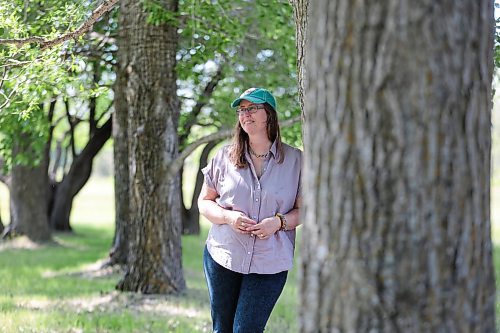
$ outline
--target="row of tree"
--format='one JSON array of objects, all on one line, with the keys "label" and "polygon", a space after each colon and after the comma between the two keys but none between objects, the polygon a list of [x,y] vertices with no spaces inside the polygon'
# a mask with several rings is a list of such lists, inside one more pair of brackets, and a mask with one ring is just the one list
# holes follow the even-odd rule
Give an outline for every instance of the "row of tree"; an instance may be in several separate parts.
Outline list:
[{"label": "row of tree", "polygon": [[[50,238],[50,230],[40,216],[45,209],[52,230],[71,230],[69,218],[73,198],[88,180],[93,159],[111,135],[111,125],[114,121],[115,154],[116,160],[115,167],[118,178],[116,185],[117,198],[126,198],[128,185],[122,187],[121,174],[128,175],[127,138],[127,117],[120,119],[118,110],[124,98],[116,87],[123,81],[116,80],[119,33],[118,10],[114,9],[106,14],[79,43],[65,45],[62,49],[64,63],[59,56],[53,58],[28,47],[14,55],[5,55],[6,62],[24,63],[20,71],[17,66],[7,67],[9,76],[14,77],[21,71],[27,71],[38,84],[39,96],[30,91],[29,98],[18,89],[17,93],[5,100],[2,132],[3,152],[7,166],[16,165],[2,180],[14,191],[19,191],[19,196],[11,196],[12,215],[11,223],[4,236],[16,231],[26,234],[37,241]],[[256,23],[258,18],[265,16],[264,10],[254,11],[243,3],[223,4],[217,7],[202,3],[191,16],[189,12],[196,2],[183,2],[179,12],[169,16],[164,9],[144,5],[142,9],[147,20],[168,20],[171,16],[176,19],[176,37],[180,42],[175,51],[177,63],[175,71],[179,81],[179,148],[180,153],[203,133],[223,132],[199,143],[208,142],[198,166],[205,164],[209,152],[218,141],[227,137],[234,118],[226,105],[236,92],[256,83],[282,90],[282,109],[287,111],[285,119],[301,112],[292,103],[297,88],[289,78],[294,76],[293,61],[287,54],[293,54],[293,23],[289,19],[291,11],[287,6],[276,11],[281,15],[273,16],[276,22],[261,29]],[[53,15],[52,20],[59,22],[67,12],[54,10],[61,7],[60,2],[22,8],[21,3],[7,8],[24,19],[25,34],[45,34],[46,23],[40,22],[41,18]],[[14,179],[27,179],[28,175],[20,173],[25,165],[34,159],[38,164],[38,175],[30,175],[48,184],[48,189],[36,194],[29,187],[21,188]],[[188,209],[180,200],[184,233],[199,233],[199,223],[195,199]],[[22,209],[22,201],[31,196],[33,205],[29,210],[33,214],[18,214]],[[117,222],[126,219],[128,203],[117,207]],[[23,118],[29,137],[22,141],[19,134],[19,117]],[[225,12],[232,12],[233,20],[222,25],[216,21]],[[174,165],[182,175],[182,161],[192,150],[190,146]],[[121,262],[125,260],[119,247],[115,245],[112,259]],[[290,140],[299,141],[300,132],[297,127],[287,132]],[[20,147],[14,155],[12,148],[18,141],[26,146],[38,148],[33,151]],[[102,7],[111,8],[116,1],[108,1],[93,12],[103,15]],[[16,87],[10,87],[8,77],[3,81],[6,94],[16,91]],[[58,68],[57,75],[45,77],[46,68]],[[200,188],[202,179],[198,175],[196,189]],[[36,67],[37,61],[46,65]],[[89,7],[78,8],[89,12]],[[39,225],[32,224],[34,220],[40,221]],[[38,96],[40,103],[33,105]],[[281,29],[271,29],[279,24]],[[42,150],[46,152],[41,162]],[[233,41],[241,41],[235,47]],[[88,134],[82,131],[87,126]],[[40,196],[49,198],[40,201]]]},{"label": "row of tree", "polygon": [[[369,4],[345,0],[312,2],[297,0],[292,2],[297,27],[298,74],[304,125],[304,226],[301,250],[301,304],[309,309],[300,312],[300,332],[356,331],[418,332],[423,331],[455,331],[492,332],[495,328],[495,301],[489,207],[491,89],[494,25],[492,2],[470,0],[455,4],[430,2],[380,1]],[[117,214],[123,209],[123,221],[118,221],[116,242],[126,238],[126,275],[119,284],[119,289],[147,292],[177,292],[185,287],[180,259],[181,208],[178,170],[180,163],[178,122],[182,115],[178,92],[179,64],[190,59],[204,48],[199,43],[183,52],[179,26],[189,17],[196,17],[205,3],[211,9],[222,6],[222,35],[230,32],[260,7],[274,14],[287,7],[266,8],[267,3],[243,1],[230,9],[222,2],[193,2],[188,14],[178,8],[186,3],[172,0],[158,2],[122,0],[117,25],[118,58],[114,91],[116,120],[120,125],[122,149],[115,138],[116,164],[129,169],[116,171],[117,182],[124,186],[123,196],[117,199]],[[235,45],[255,45],[262,35],[251,41],[218,35],[216,39],[228,47],[222,58],[236,54]],[[276,21],[274,17],[254,26],[257,32]],[[192,24],[189,34],[194,37],[199,26]],[[266,57],[267,52],[258,52],[256,59]],[[251,23],[245,28],[254,36]],[[12,145],[13,157],[18,154]]]},{"label": "row of tree", "polygon": [[[292,118],[301,111],[293,102],[298,89],[293,82],[293,25],[290,6],[279,3],[256,10],[244,1],[222,3],[217,6],[204,2],[177,2],[160,7],[148,2],[122,2],[113,9],[117,1],[107,1],[94,10],[86,22],[74,30],[81,33],[102,15],[79,43],[68,42],[60,46],[53,41],[75,36],[73,32],[49,41],[31,40],[20,49],[12,48],[5,58],[13,66],[6,66],[3,86],[5,99],[1,121],[4,162],[10,172],[1,178],[11,190],[11,221],[3,236],[22,233],[35,240],[49,240],[52,230],[71,230],[69,218],[73,199],[89,178],[94,158],[113,133],[115,164],[116,232],[109,263],[127,264],[129,253],[139,253],[129,247],[128,234],[135,234],[134,226],[138,223],[154,227],[144,231],[143,238],[159,235],[158,243],[169,249],[168,238],[173,239],[173,248],[180,249],[180,230],[189,233],[199,233],[199,218],[195,200],[203,179],[199,171],[191,207],[185,208],[180,181],[184,159],[200,144],[207,143],[200,156],[199,169],[205,164],[209,153],[217,143],[229,136],[234,117],[228,106],[230,99],[251,84],[272,87],[281,94],[280,107],[285,118]],[[62,22],[68,11],[53,10],[61,7],[61,3],[41,2],[36,6],[22,7],[21,2],[10,7],[19,24],[30,36],[47,34],[47,23],[39,19],[49,16],[51,22]],[[10,82],[9,78],[24,72],[32,77],[23,91]],[[158,196],[158,201],[147,200],[153,207],[142,207],[134,198],[147,198],[152,192]],[[138,182],[136,170],[141,170],[148,189],[130,189]],[[300,141],[300,131],[296,126],[285,133],[291,141]],[[128,287],[153,292],[168,290],[161,286],[152,290],[147,281],[145,287]],[[272,23],[262,26],[257,24],[259,18],[265,18],[272,11]],[[154,261],[166,253],[154,253],[147,249]],[[46,76],[47,68],[57,68],[56,75]],[[72,10],[92,11],[75,3]],[[230,15],[225,23],[218,22],[221,15]],[[178,276],[182,277],[182,270],[175,265]],[[179,253],[173,253],[171,258],[180,258]],[[161,221],[175,221],[167,225]],[[145,212],[156,212],[148,217]],[[53,48],[59,48],[55,57]],[[167,230],[159,229],[177,226]]]}]

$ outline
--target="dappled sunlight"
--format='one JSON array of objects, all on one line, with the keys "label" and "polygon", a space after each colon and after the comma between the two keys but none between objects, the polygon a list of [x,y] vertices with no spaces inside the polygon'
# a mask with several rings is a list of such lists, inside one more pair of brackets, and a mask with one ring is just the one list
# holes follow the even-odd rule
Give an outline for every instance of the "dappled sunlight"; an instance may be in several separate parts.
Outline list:
[{"label": "dappled sunlight", "polygon": [[181,316],[185,318],[190,318],[208,320],[209,315],[206,309],[185,305],[181,303],[179,297],[164,295],[146,295],[135,293],[121,293],[117,291],[113,291],[108,293],[83,297],[68,298],[63,300],[57,299],[33,298],[20,300],[15,303],[16,307],[28,310],[47,311],[72,309],[75,313],[110,312],[119,312],[125,309],[139,314],[146,313],[162,316],[170,317]]},{"label": "dappled sunlight", "polygon": [[1,251],[10,250],[36,250],[46,245],[41,244],[31,241],[28,237],[24,236],[20,236],[14,238],[10,240],[4,240],[0,241],[0,253]]},{"label": "dappled sunlight", "polygon": [[119,275],[123,273],[123,269],[117,265],[113,266],[104,266],[108,259],[102,259],[92,263],[83,265],[79,267],[69,269],[53,271],[55,270],[47,270],[41,273],[43,278],[51,278],[65,276],[69,276],[82,278],[89,279],[98,278],[109,277],[114,275],[118,277]]},{"label": "dappled sunlight", "polygon": [[5,240],[0,240],[0,252],[7,250],[38,250],[49,247],[61,247],[74,250],[83,251],[87,250],[87,246],[75,244],[67,241],[59,237],[55,236],[52,241],[48,242],[40,243],[34,242],[26,236],[17,236],[13,238]]},{"label": "dappled sunlight", "polygon": [[89,248],[86,246],[80,245],[69,242],[59,237],[54,236],[51,241],[39,243],[31,240],[26,236],[16,236],[11,239],[0,240],[0,251],[11,250],[38,250],[49,247],[61,247],[80,251],[84,251]]}]

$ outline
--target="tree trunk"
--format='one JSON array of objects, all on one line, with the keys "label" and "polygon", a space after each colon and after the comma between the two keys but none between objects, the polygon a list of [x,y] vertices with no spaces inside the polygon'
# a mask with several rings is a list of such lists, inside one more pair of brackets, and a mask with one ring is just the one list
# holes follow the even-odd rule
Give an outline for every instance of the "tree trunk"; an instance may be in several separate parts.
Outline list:
[{"label": "tree trunk", "polygon": [[195,183],[195,186],[192,198],[191,207],[187,210],[182,200],[183,216],[183,234],[192,234],[200,235],[200,230],[199,213],[197,200],[201,190],[204,181],[204,177],[201,171],[201,169],[207,165],[208,157],[211,150],[217,145],[218,141],[210,141],[204,148],[201,154],[199,161],[197,175]]},{"label": "tree trunk", "polygon": [[[0,235],[2,234],[5,228],[3,224],[2,217],[1,218],[1,213],[0,214]],[[1,208],[0,207],[0,212],[1,212]]]},{"label": "tree trunk", "polygon": [[[3,237],[19,234],[25,235],[33,241],[38,242],[51,241],[51,234],[47,217],[47,197],[48,185],[47,168],[48,158],[44,155],[39,164],[35,166],[28,166],[17,164],[12,167],[11,173],[10,200],[11,222],[7,229],[3,233]],[[28,136],[21,134],[18,142],[14,145],[13,154],[14,159],[19,153],[33,154],[32,150],[29,145]]]},{"label": "tree trunk", "polygon": [[[4,183],[8,188],[10,188],[9,183],[10,185],[10,181],[7,176],[2,173],[1,168],[2,170],[4,163],[4,161],[1,157],[0,160],[0,182]],[[0,210],[0,234],[1,236],[5,228],[3,222],[1,215],[1,207]]]},{"label": "tree trunk", "polygon": [[306,78],[305,71],[306,69],[305,64],[306,42],[306,37],[308,22],[308,12],[309,0],[289,0],[294,10],[294,17],[296,25],[296,39],[297,61],[298,86],[299,90],[299,101],[302,112],[302,121],[304,124],[305,118],[304,109],[305,79]]},{"label": "tree trunk", "polygon": [[[117,264],[124,265],[127,263],[128,251],[128,244],[127,225],[130,220],[129,203],[129,187],[128,142],[127,132],[128,124],[128,107],[125,94],[127,83],[127,75],[124,66],[116,66],[116,79],[114,89],[114,103],[115,111],[113,115],[114,163],[114,182],[115,204],[115,233],[112,247],[110,251],[108,264],[113,265]],[[124,42],[120,47],[122,53],[126,54],[128,45]],[[122,40],[127,40],[123,34],[127,32],[124,28],[119,32]]]},{"label": "tree trunk", "polygon": [[[10,176],[3,175],[1,171],[0,172],[0,182],[4,183],[9,189],[10,192],[10,182],[11,184]],[[1,213],[0,216],[0,235],[2,235],[5,229],[5,226],[3,225],[3,221],[1,218]],[[0,171],[3,167],[4,161],[0,158]]]},{"label": "tree trunk", "polygon": [[495,332],[495,291],[490,230],[490,206],[491,92],[494,20],[492,1],[465,0],[459,3],[426,1],[389,1],[364,2],[311,0],[306,63],[307,86],[306,101],[303,232],[301,255],[302,276],[299,290],[301,307],[300,332]]},{"label": "tree trunk", "polygon": [[184,183],[183,179],[184,167],[184,163],[182,167],[179,171],[179,184],[181,190],[179,193],[179,201],[181,205],[181,209],[182,229],[182,234],[185,235],[191,234],[190,228],[191,230],[190,221],[189,210],[186,206],[184,202]]},{"label": "tree trunk", "polygon": [[[174,160],[178,153],[177,131],[179,112],[179,104],[176,94],[175,60],[177,47],[177,30],[172,21],[155,25],[146,23],[148,14],[142,7],[141,2],[130,0],[121,1],[120,28],[128,30],[124,35],[129,37],[125,40],[119,38],[119,67],[127,72],[127,80],[126,95],[129,119],[128,134],[129,141],[130,221],[127,232],[131,236],[129,244],[129,253],[126,273],[116,288],[125,291],[139,291],[145,293],[175,293],[186,288],[182,270],[181,239],[181,215],[179,197],[180,190],[178,173],[172,176],[167,175],[169,163]],[[177,13],[178,1],[165,0],[160,2],[164,9],[172,13]],[[125,54],[120,47],[127,42],[130,46]]]},{"label": "tree trunk", "polygon": [[102,127],[98,129],[90,139],[85,147],[72,163],[70,170],[60,183],[56,184],[54,188],[53,206],[50,212],[50,224],[53,229],[60,231],[71,231],[70,220],[69,221],[73,200],[76,195],[86,183],[91,175],[93,159],[111,136],[112,126],[112,121],[110,117]]}]

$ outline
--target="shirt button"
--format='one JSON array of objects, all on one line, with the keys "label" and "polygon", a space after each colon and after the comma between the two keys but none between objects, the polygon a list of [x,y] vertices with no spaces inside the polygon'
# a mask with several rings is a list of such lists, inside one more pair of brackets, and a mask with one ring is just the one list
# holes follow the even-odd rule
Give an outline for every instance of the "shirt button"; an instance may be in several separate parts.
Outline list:
[{"label": "shirt button", "polygon": [[247,252],[248,255],[252,254],[250,253],[252,252]]},{"label": "shirt button", "polygon": [[252,237],[254,237],[254,234],[249,235]]},{"label": "shirt button", "polygon": [[254,201],[258,202],[260,200],[258,198]]}]

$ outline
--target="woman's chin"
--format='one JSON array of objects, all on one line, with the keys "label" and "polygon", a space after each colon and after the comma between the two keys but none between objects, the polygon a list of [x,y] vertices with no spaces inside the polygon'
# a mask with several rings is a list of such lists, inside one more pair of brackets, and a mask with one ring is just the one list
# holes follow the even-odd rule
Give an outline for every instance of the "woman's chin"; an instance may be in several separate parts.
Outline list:
[{"label": "woman's chin", "polygon": [[242,128],[247,134],[251,136],[254,135],[258,134],[261,132],[265,134],[266,133],[266,129],[262,129],[256,128],[253,124],[249,126],[243,126]]}]

